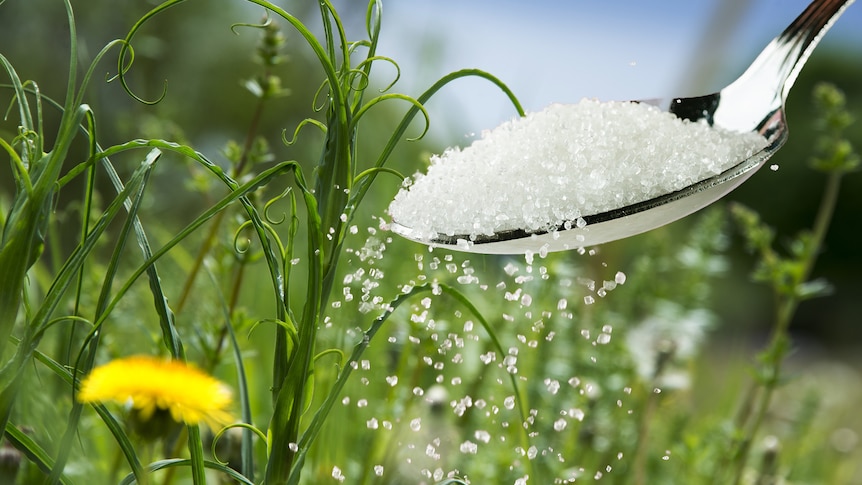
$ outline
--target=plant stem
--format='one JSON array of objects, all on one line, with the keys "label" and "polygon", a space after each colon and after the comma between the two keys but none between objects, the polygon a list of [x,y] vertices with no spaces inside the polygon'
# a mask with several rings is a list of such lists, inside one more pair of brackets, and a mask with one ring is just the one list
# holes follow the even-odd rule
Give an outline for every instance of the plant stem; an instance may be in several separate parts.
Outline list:
[{"label": "plant stem", "polygon": [[[170,455],[164,458],[179,457],[182,452],[182,450],[187,441],[187,427],[182,427],[180,432],[173,443],[173,445],[170,449]],[[173,483],[177,467],[170,467],[165,470],[165,475],[161,485],[169,485]],[[154,461],[150,460],[147,463]]]},{"label": "plant stem", "polygon": [[[193,285],[206,257],[214,244],[225,215],[228,211],[221,211],[215,217],[205,238],[182,289],[176,308],[177,314],[182,311],[189,298]],[[267,98],[262,96],[258,101],[248,129],[239,161],[231,170],[231,177],[237,179],[243,172],[248,162],[251,149],[255,138],[257,134],[260,121]]]},{"label": "plant stem", "polygon": [[646,401],[639,425],[633,461],[635,485],[645,485],[647,481],[646,464],[647,446],[650,441],[651,424],[661,396],[660,380],[675,351],[675,346],[669,341],[663,341],[658,349],[655,361],[655,369],[650,384]]},{"label": "plant stem", "polygon": [[[228,307],[228,315],[233,315],[238,303],[239,296],[242,285],[245,267],[247,266],[244,259],[240,261],[234,277]],[[232,317],[222,324],[212,354],[212,358],[208,370],[212,373],[219,363],[225,340],[228,334],[228,326],[232,324]]]},{"label": "plant stem", "polygon": [[[741,481],[752,443],[760,428],[769,409],[773,395],[780,382],[781,367],[788,348],[789,336],[786,332],[800,302],[800,296],[796,293],[778,295],[776,318],[769,347],[761,354],[764,362],[762,369],[766,371],[767,378],[762,384],[762,390],[755,405],[754,418],[750,422],[739,444],[739,450],[736,459],[736,469],[733,484],[738,485]],[[837,201],[843,171],[837,170],[829,173],[825,190],[814,223],[809,251],[805,256],[797,285],[807,281],[815,263],[831,221]]]},{"label": "plant stem", "polygon": [[634,476],[634,483],[637,485],[646,485],[647,481],[646,465],[647,445],[650,440],[650,427],[658,402],[659,394],[653,390],[649,392],[643,413],[640,421],[635,452],[633,460]]},{"label": "plant stem", "polygon": [[[176,309],[176,313],[180,313],[186,304],[196,277],[203,265],[205,259],[214,244],[227,210],[220,212],[215,216],[191,270],[184,284]],[[242,172],[247,162],[254,138],[256,135],[266,98],[261,98],[258,102],[248,131],[239,162],[233,167],[231,177],[236,179]],[[233,314],[238,296],[240,283],[242,279],[243,271],[245,265],[242,261],[232,288],[229,315]],[[215,349],[213,360],[211,364],[211,370],[217,366],[224,340],[227,334],[227,329],[222,327]],[[172,481],[174,476],[173,472],[174,467],[168,468],[164,484],[169,485]],[[179,448],[175,448],[175,452],[179,453]],[[224,325],[230,325],[229,321]]]},{"label": "plant stem", "polygon": [[194,262],[183,287],[175,310],[177,314],[181,313],[186,304],[196,277],[200,270],[206,257],[213,245],[224,216],[227,211],[221,211],[214,217],[213,221]]},{"label": "plant stem", "polygon": [[803,279],[807,279],[815,261],[820,248],[830,225],[839,194],[841,180],[844,172],[840,171],[834,171],[829,174],[826,187],[815,221],[812,238],[813,242],[812,254],[805,269]]}]

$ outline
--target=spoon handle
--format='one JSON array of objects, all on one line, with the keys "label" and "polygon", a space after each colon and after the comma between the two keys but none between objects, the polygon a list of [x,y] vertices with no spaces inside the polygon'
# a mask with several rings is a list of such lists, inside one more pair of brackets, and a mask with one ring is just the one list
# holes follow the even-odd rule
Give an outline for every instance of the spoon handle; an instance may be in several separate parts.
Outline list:
[{"label": "spoon handle", "polygon": [[806,9],[773,43],[777,43],[787,52],[784,64],[788,65],[781,91],[782,101],[786,100],[788,94],[795,81],[798,74],[812,52],[823,36],[848,6],[856,0],[824,0],[812,2]]},{"label": "spoon handle", "polygon": [[742,75],[720,92],[720,103],[716,100],[717,106],[714,113],[715,124],[740,132],[760,130],[770,114],[779,112],[783,107],[789,93],[799,73],[810,55],[828,29],[854,0],[814,0],[781,34],[771,41]]},{"label": "spoon handle", "polygon": [[808,58],[823,36],[849,5],[856,0],[815,0],[777,37],[769,44],[740,79],[744,78],[752,72],[759,71],[756,75],[768,76],[779,84],[771,86],[779,97],[780,103],[784,103],[798,75]]}]

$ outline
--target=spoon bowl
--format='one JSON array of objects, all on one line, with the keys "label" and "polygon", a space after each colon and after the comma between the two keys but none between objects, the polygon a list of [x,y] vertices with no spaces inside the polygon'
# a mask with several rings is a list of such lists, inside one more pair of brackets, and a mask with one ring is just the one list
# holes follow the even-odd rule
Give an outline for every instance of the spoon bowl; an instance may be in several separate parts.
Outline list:
[{"label": "spoon bowl", "polygon": [[766,139],[765,147],[719,174],[696,182],[682,189],[629,205],[599,213],[581,215],[586,225],[569,228],[570,224],[542,231],[506,230],[489,235],[475,234],[436,235],[431,238],[411,228],[406,221],[392,221],[391,230],[402,237],[426,244],[462,251],[491,254],[514,254],[554,252],[596,245],[642,233],[682,218],[713,203],[737,187],[755,173],[785,142],[788,136],[784,107],[787,96],[799,72],[826,31],[854,0],[815,0],[777,37],[773,40],[738,79],[717,93],[704,96],[633,102],[651,104],[680,118],[739,133],[754,132]]}]

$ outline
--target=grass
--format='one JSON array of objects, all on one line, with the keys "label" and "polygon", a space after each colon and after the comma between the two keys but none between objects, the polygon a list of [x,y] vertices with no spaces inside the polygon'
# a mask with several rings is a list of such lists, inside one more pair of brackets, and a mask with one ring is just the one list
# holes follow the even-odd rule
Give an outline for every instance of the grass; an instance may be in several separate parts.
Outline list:
[{"label": "grass", "polygon": [[[0,53],[12,130],[0,132],[12,188],[0,194],[0,343],[5,365],[0,372],[0,413],[6,430],[0,479],[3,483],[490,483],[859,483],[858,423],[852,373],[844,368],[785,369],[793,345],[787,330],[798,305],[830,288],[811,276],[833,213],[841,180],[860,162],[845,134],[853,121],[840,91],[826,84],[814,91],[822,130],[812,166],[829,174],[824,199],[811,229],[790,240],[788,253],[775,246],[775,234],[752,209],[715,207],[697,216],[694,224],[639,236],[637,245],[592,248],[544,257],[487,257],[424,249],[388,233],[384,205],[403,177],[391,160],[397,148],[428,125],[424,103],[455,80],[476,76],[507,95],[515,113],[524,113],[513,93],[493,75],[473,68],[450,73],[415,98],[380,87],[374,66],[398,64],[376,50],[382,24],[381,2],[371,0],[365,10],[364,39],[351,42],[338,11],[326,0],[319,2],[320,38],[292,13],[266,1],[251,0],[269,11],[262,23],[235,23],[235,32],[258,32],[257,69],[242,86],[251,94],[246,135],[217,154],[196,149],[183,136],[104,142],[97,128],[105,124],[86,102],[92,91],[118,85],[143,105],[172,103],[171,90],[148,100],[134,92],[135,46],[143,32],[184,1],[164,1],[131,25],[125,38],[107,44],[86,69],[80,69],[73,8],[63,1],[70,31],[68,76],[64,99],[51,100],[34,81],[22,81],[11,62]],[[82,379],[98,366],[137,353],[185,361],[219,378],[233,389],[236,424],[213,430],[192,420],[162,429],[125,406],[108,402],[85,404],[75,398]],[[731,263],[726,251],[730,238],[744,239],[759,261],[752,275],[774,292],[775,316],[771,341],[753,362],[748,351],[731,345],[732,361],[720,356],[715,330],[723,324],[711,310],[716,286]],[[266,136],[264,120],[273,103],[293,90],[277,73],[290,45],[284,29],[301,38],[319,64],[323,82],[308,102],[317,112],[276,139]],[[93,76],[115,54],[113,84],[103,84]],[[301,146],[319,155],[286,159],[281,146]],[[196,201],[166,217],[156,209],[179,199]],[[401,102],[397,118],[385,107]]]}]

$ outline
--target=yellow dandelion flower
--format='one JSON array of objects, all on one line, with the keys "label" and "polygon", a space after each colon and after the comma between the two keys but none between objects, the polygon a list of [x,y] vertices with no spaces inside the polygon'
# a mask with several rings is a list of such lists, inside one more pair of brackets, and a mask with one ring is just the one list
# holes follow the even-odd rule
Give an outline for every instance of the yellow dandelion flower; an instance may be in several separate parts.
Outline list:
[{"label": "yellow dandelion flower", "polygon": [[95,369],[83,380],[77,399],[83,403],[102,401],[113,401],[125,404],[129,402],[144,420],[148,419],[157,411],[168,411],[173,421],[196,425],[202,421],[213,427],[230,423],[232,418],[228,409],[231,402],[231,392],[222,382],[183,362],[159,359],[147,356],[134,356],[116,360]]}]

